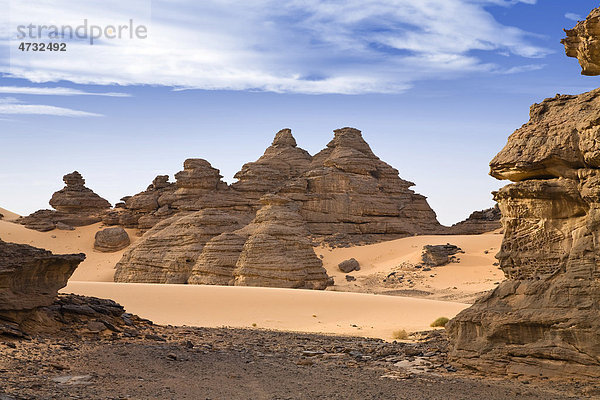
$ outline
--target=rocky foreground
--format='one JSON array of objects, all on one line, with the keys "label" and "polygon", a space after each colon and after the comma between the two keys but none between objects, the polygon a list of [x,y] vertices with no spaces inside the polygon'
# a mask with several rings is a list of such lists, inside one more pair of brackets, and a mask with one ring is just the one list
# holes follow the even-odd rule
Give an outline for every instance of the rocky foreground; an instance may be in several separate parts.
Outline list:
[{"label": "rocky foreground", "polygon": [[446,353],[447,342],[442,331],[426,333],[416,342],[403,343],[351,337],[339,337],[252,330],[186,328],[156,326],[140,319],[124,329],[114,327],[101,330],[82,322],[76,329],[63,331],[60,336],[37,336],[29,340],[0,339],[0,399],[293,399],[541,399],[571,399],[600,395],[600,385],[534,380],[529,378],[497,379],[472,374],[465,370],[456,370],[448,363]]}]

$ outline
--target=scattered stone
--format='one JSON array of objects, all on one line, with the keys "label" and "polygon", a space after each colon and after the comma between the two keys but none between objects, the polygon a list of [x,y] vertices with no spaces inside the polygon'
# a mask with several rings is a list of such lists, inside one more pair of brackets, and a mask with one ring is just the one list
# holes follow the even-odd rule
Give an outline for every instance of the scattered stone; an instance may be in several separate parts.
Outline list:
[{"label": "scattered stone", "polygon": [[346,281],[350,282],[355,281],[356,281],[356,278],[355,277],[350,275],[346,275],[345,277]]},{"label": "scattered stone", "polygon": [[339,270],[344,273],[349,273],[355,271],[359,271],[360,269],[360,265],[359,263],[356,259],[352,258],[339,263],[338,266]]}]

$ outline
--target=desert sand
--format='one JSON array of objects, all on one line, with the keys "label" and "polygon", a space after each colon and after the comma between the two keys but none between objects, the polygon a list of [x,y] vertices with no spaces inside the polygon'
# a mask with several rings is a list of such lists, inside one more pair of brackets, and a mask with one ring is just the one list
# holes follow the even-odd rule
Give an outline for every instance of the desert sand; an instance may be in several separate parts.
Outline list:
[{"label": "desert sand", "polygon": [[214,327],[252,327],[290,331],[339,334],[390,339],[395,330],[419,331],[428,329],[431,322],[440,316],[452,317],[469,305],[465,304],[391,296],[306,290],[244,287],[188,285],[100,283],[71,281],[62,292],[79,294],[112,299],[125,306],[128,311],[162,324]]},{"label": "desert sand", "polygon": [[[409,332],[429,329],[429,324],[438,317],[452,317],[466,307],[475,294],[491,289],[502,279],[501,271],[492,265],[502,236],[495,234],[469,236],[423,236],[406,238],[372,245],[336,249],[318,248],[316,254],[321,255],[328,273],[335,278],[336,285],[331,290],[323,291],[191,285],[113,284],[114,266],[125,250],[114,253],[100,253],[93,249],[94,234],[103,226],[98,224],[77,228],[73,231],[57,230],[41,233],[7,221],[0,221],[0,238],[6,241],[33,245],[59,253],[85,253],[87,257],[74,274],[63,292],[114,299],[125,306],[128,311],[162,324],[214,327],[226,326],[248,328],[254,327],[279,330],[351,335],[391,339],[394,331],[403,329]],[[459,254],[460,261],[425,272],[414,268],[420,257],[422,246],[426,244],[442,244],[451,242],[465,250],[465,254]],[[361,271],[351,273],[358,279],[354,282],[346,282],[345,275],[337,269],[337,263],[351,257],[356,258],[361,264]],[[412,283],[381,282],[387,275],[395,270],[411,277]],[[127,230],[133,242],[138,239],[137,230]]]},{"label": "desert sand", "polygon": [[[459,301],[469,303],[486,291],[493,289],[505,276],[496,264],[495,255],[498,251],[502,240],[502,235],[495,232],[481,235],[442,235],[416,236],[364,246],[332,249],[324,247],[316,248],[317,255],[321,256],[328,274],[336,279],[334,290],[356,292],[423,297],[433,299]],[[437,245],[449,243],[459,246],[465,253],[456,255],[457,261],[441,267],[434,267],[429,272],[414,267],[421,262],[422,247],[426,245]],[[350,273],[357,281],[347,282],[345,278],[346,274],[340,271],[337,266],[340,262],[354,257],[360,264],[361,270]],[[403,275],[405,279],[400,284],[399,280],[386,278],[393,272],[398,276]]]},{"label": "desert sand", "polygon": [[0,214],[4,215],[3,219],[9,221],[15,220],[15,219],[19,218],[20,215],[0,207]]}]

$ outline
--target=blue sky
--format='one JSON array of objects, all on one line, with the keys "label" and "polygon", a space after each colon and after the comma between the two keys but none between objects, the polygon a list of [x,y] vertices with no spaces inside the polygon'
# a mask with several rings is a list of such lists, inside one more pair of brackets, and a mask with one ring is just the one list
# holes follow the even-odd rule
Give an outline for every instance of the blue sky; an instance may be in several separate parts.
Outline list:
[{"label": "blue sky", "polygon": [[[348,126],[359,128],[377,155],[400,171],[400,177],[416,183],[415,190],[426,196],[442,223],[451,224],[493,204],[490,192],[506,184],[487,176],[489,160],[505,145],[508,135],[527,121],[530,104],[559,93],[577,94],[598,87],[598,78],[580,76],[578,61],[566,57],[560,41],[566,29],[599,4],[595,1],[529,0],[438,0],[286,1],[259,0],[240,2],[226,0],[132,1],[125,10],[116,0],[90,1],[75,8],[54,0],[0,1],[8,11],[0,20],[0,183],[0,206],[24,214],[45,207],[52,193],[62,187],[61,175],[79,169],[92,189],[112,202],[145,189],[156,174],[173,174],[181,169],[184,158],[207,158],[230,183],[243,163],[257,159],[280,128],[291,127],[300,146],[315,154],[332,138],[332,129]],[[87,40],[68,40],[66,53],[26,53],[18,52],[17,25],[79,24],[85,18],[101,27],[133,20],[148,27],[147,39],[99,39],[91,47]]]}]

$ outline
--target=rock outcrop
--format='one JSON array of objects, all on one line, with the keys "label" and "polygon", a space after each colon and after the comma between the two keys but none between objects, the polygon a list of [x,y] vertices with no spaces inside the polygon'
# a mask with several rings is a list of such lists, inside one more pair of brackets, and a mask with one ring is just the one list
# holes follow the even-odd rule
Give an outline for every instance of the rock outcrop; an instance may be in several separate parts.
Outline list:
[{"label": "rock outcrop", "polygon": [[507,279],[492,292],[458,315],[447,327],[452,343],[451,356],[460,364],[489,372],[551,376],[600,378],[600,118],[600,89],[576,96],[557,96],[532,106],[528,123],[511,135],[506,146],[491,162],[491,175],[499,179],[507,179],[515,182],[494,193],[502,214],[502,222],[505,232],[501,249],[497,256]]},{"label": "rock outcrop", "polygon": [[445,265],[453,261],[455,257],[454,256],[455,254],[463,252],[458,246],[454,245],[448,243],[444,245],[427,245],[423,247],[423,251],[421,257],[423,265],[430,267],[436,267]]},{"label": "rock outcrop", "polygon": [[359,262],[355,259],[354,258],[350,258],[350,259],[343,261],[342,262],[338,264],[338,269],[342,272],[346,273],[350,273],[354,271],[358,271],[360,270],[360,266]]},{"label": "rock outcrop", "polygon": [[49,203],[56,210],[39,210],[28,216],[20,218],[16,221],[28,228],[40,231],[49,231],[55,229],[57,224],[60,223],[71,226],[86,226],[101,221],[103,214],[109,210],[111,206],[109,202],[101,197],[85,186],[85,181],[79,172],[76,171],[63,177],[66,186],[62,189],[54,193]]},{"label": "rock outcrop", "polygon": [[244,213],[225,212],[217,209],[206,209],[201,211],[180,213],[170,218],[160,222],[151,229],[133,246],[127,251],[117,265],[114,280],[118,282],[164,283],[186,283],[192,268],[207,242],[214,237],[226,232],[230,232],[239,229],[249,222]]},{"label": "rock outcrop", "polygon": [[595,8],[584,21],[578,22],[574,28],[569,30],[565,30],[567,37],[560,42],[564,44],[567,56],[577,58],[582,68],[582,75],[600,75],[600,8]]},{"label": "rock outcrop", "polygon": [[245,286],[321,289],[327,288],[328,277],[321,260],[317,257],[309,239],[309,233],[305,223],[297,210],[297,206],[287,198],[274,195],[266,195],[260,200],[263,205],[250,225],[231,233],[226,233],[216,237],[207,244],[192,271],[188,282],[192,284],[217,284]]},{"label": "rock outcrop", "polygon": [[271,146],[267,148],[264,154],[257,161],[245,164],[239,172],[238,171],[234,177],[239,180],[231,185],[233,189],[243,193],[246,197],[255,201],[258,206],[258,200],[265,194],[274,192],[289,181],[290,179],[298,177],[309,169],[312,159],[311,155],[306,151],[298,147],[295,138],[293,137],[290,129],[283,129],[276,134]]},{"label": "rock outcrop", "polygon": [[114,227],[110,228],[107,228],[97,232],[95,236],[94,249],[103,252],[116,252],[125,248],[130,245],[130,238],[127,232],[121,227]]},{"label": "rock outcrop", "polygon": [[480,211],[475,211],[465,220],[455,224],[448,228],[448,234],[459,235],[476,235],[499,230],[502,226],[501,221],[501,213],[497,204],[494,207]]},{"label": "rock outcrop", "polygon": [[385,240],[417,234],[430,233],[442,230],[434,212],[428,205],[425,197],[415,193],[408,188],[415,185],[400,178],[397,170],[379,159],[364,140],[360,131],[353,128],[343,128],[335,131],[334,139],[321,152],[314,156],[309,170],[298,178],[292,180],[278,192],[300,203],[300,213],[307,223],[311,235],[330,241],[334,244],[341,242],[358,243]]},{"label": "rock outcrop", "polygon": [[[326,149],[313,157],[298,146],[289,129],[278,132],[272,144],[256,162],[245,164],[236,175],[238,181],[229,186],[222,181],[219,172],[205,160],[195,159],[186,160],[183,171],[176,174],[176,183],[168,185],[166,176],[161,178],[159,187],[156,182],[143,193],[124,199],[124,204],[107,215],[103,222],[146,229],[153,226],[124,256],[118,265],[115,280],[125,282],[182,283],[186,281],[194,263],[209,265],[211,270],[201,283],[214,284],[243,284],[254,285],[261,281],[266,285],[275,285],[276,277],[270,283],[264,274],[252,281],[255,271],[232,277],[232,270],[252,270],[250,255],[244,255],[246,261],[242,269],[239,264],[241,249],[254,242],[254,247],[274,251],[268,247],[280,242],[289,245],[291,240],[278,238],[261,238],[272,242],[260,242],[261,237],[235,233],[254,219],[259,208],[278,210],[275,206],[260,204],[262,196],[277,194],[286,199],[280,210],[297,207],[297,211],[285,211],[290,218],[289,226],[306,239],[329,240],[332,244],[373,242],[421,233],[431,233],[443,230],[424,197],[409,189],[413,184],[399,178],[397,171],[374,155],[358,129],[345,128],[335,132],[335,136]],[[287,287],[322,287],[320,271],[317,278],[302,278],[303,270],[319,269],[307,264],[295,272],[282,270],[281,274],[289,276],[276,285]],[[298,242],[298,255],[306,250]],[[272,264],[278,263],[277,255],[273,255]],[[204,217],[211,219],[205,227]],[[299,214],[302,225],[295,220]],[[294,272],[300,275],[292,279]]]},{"label": "rock outcrop", "polygon": [[69,278],[77,267],[85,258],[85,254],[65,255],[54,255],[48,251],[25,245],[7,243],[0,240],[0,334],[13,334],[21,337],[21,331],[20,327],[23,321],[39,308],[51,305],[57,296],[57,291],[65,286]]}]

